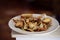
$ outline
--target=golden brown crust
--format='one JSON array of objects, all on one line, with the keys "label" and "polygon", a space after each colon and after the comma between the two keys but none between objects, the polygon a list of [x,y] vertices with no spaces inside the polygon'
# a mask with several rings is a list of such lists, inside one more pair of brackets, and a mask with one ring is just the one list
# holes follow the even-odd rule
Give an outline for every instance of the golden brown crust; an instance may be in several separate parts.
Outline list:
[{"label": "golden brown crust", "polygon": [[32,17],[32,14],[21,14],[21,17],[28,17],[26,18]]}]

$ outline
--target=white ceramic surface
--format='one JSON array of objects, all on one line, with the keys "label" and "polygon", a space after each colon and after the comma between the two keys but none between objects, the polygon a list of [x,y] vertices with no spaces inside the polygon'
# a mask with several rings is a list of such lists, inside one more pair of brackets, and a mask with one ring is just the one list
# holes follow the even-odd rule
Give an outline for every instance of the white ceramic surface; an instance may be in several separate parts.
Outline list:
[{"label": "white ceramic surface", "polygon": [[[48,16],[47,17],[52,19],[52,23],[50,24],[53,25],[49,28],[47,29],[49,30],[38,32],[30,32],[24,31],[20,29],[15,27],[14,25],[15,25],[12,19],[16,18],[15,19],[17,18],[18,20],[20,18],[20,14],[19,16],[14,17],[10,20],[8,24],[11,29],[19,33],[26,34],[46,34],[51,33],[58,29],[59,28],[59,24],[57,20],[55,18]],[[40,16],[42,14],[33,14],[34,17]]]}]

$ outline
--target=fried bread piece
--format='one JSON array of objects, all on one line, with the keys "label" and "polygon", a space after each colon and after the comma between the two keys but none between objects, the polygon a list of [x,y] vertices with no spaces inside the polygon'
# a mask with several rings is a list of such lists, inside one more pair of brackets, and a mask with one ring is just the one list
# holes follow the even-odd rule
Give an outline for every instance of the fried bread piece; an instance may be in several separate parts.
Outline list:
[{"label": "fried bread piece", "polygon": [[32,17],[32,14],[21,14],[22,19],[23,18],[27,18]]}]

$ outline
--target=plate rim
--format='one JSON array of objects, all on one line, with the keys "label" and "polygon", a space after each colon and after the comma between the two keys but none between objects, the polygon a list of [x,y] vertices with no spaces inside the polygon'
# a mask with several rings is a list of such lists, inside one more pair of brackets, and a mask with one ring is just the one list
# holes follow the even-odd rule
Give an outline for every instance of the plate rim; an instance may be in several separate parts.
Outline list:
[{"label": "plate rim", "polygon": [[[29,33],[19,32],[16,30],[11,28],[10,26],[10,22],[13,18],[18,17],[16,16],[12,18],[11,18],[8,23],[9,28],[19,33],[26,34],[27,34]],[[51,33],[55,31],[59,28],[59,22],[54,18],[50,16],[48,16],[56,20],[58,24],[58,27],[52,31],[45,33],[42,34],[48,34]],[[36,34],[36,33],[37,32],[31,33],[31,32],[28,34]],[[40,33],[41,34],[40,32],[37,33],[38,35]],[[39,15],[41,15],[40,13]],[[21,15],[17,15],[19,16]]]}]

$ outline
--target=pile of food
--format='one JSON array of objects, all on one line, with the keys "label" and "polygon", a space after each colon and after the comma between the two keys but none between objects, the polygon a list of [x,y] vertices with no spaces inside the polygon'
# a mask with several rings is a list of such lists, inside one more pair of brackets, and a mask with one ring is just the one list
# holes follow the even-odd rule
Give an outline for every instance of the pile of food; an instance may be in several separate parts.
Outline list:
[{"label": "pile of food", "polygon": [[49,18],[45,18],[47,17],[43,18],[42,16],[33,17],[33,14],[23,14],[19,15],[21,16],[20,20],[16,19],[13,19],[14,23],[15,23],[15,27],[18,28],[22,29],[23,30],[31,32],[35,32],[44,31],[48,29],[51,24],[51,19]]}]

